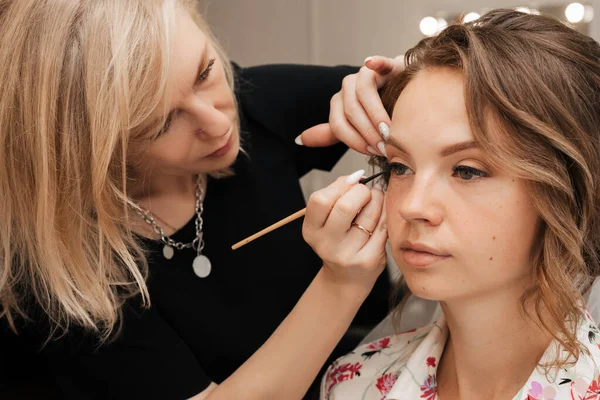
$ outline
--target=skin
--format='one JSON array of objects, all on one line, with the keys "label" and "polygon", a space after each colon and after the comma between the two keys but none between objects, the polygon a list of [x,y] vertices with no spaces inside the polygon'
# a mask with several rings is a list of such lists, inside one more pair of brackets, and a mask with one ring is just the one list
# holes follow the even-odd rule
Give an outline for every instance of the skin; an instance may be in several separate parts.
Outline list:
[{"label": "skin", "polygon": [[[485,154],[475,146],[461,149],[452,146],[473,141],[465,106],[463,90],[464,82],[460,72],[449,69],[428,69],[418,73],[401,94],[394,108],[390,138],[385,147],[392,170],[386,197],[389,239],[392,253],[413,293],[419,297],[441,301],[450,331],[450,337],[438,371],[440,396],[445,399],[507,398],[506,393],[516,394],[528,377],[550,341],[549,336],[521,315],[519,297],[533,279],[532,252],[536,242],[540,219],[530,200],[524,181],[491,166]],[[427,245],[428,249],[418,249],[418,245]]]}]

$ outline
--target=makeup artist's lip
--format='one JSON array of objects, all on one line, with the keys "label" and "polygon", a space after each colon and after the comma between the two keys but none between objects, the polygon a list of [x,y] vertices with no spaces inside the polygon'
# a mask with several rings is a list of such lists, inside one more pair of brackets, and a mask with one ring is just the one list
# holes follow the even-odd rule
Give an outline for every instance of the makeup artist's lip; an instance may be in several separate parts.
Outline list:
[{"label": "makeup artist's lip", "polygon": [[450,257],[450,254],[426,245],[422,243],[413,243],[406,241],[401,244],[402,256],[405,262],[410,265],[416,267],[426,267],[436,262],[441,261]]},{"label": "makeup artist's lip", "polygon": [[223,146],[214,152],[206,156],[207,157],[215,158],[216,157],[220,157],[226,154],[230,149],[232,145],[233,139],[233,135],[230,133],[227,141],[224,146]]}]

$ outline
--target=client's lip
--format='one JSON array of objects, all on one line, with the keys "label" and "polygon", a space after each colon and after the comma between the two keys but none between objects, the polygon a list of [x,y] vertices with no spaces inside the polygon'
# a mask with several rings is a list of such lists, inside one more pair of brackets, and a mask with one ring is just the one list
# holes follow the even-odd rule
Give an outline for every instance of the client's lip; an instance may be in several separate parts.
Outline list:
[{"label": "client's lip", "polygon": [[446,252],[427,245],[422,243],[415,242],[403,241],[400,246],[402,250],[410,250],[418,252],[429,253],[436,256],[445,257],[451,255]]},{"label": "client's lip", "polygon": [[426,245],[422,243],[413,243],[406,241],[401,244],[402,257],[406,263],[415,267],[425,267],[438,261],[440,261],[450,257],[450,254],[444,251],[436,249],[434,247]]}]

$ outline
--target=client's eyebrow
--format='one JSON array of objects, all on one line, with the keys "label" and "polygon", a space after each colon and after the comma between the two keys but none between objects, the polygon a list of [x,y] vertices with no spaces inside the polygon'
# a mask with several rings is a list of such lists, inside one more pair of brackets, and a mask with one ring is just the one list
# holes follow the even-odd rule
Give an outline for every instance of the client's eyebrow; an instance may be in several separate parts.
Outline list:
[{"label": "client's eyebrow", "polygon": [[[446,157],[459,152],[478,147],[474,141],[464,141],[466,142],[461,142],[450,145],[443,148],[440,152],[440,157]],[[403,153],[408,155],[409,154],[395,139],[390,136],[387,140],[386,144],[390,144]]]},{"label": "client's eyebrow", "polygon": [[440,154],[442,157],[446,157],[453,154],[473,148],[477,147],[476,143],[473,141],[466,141],[464,142],[460,142],[443,148]]}]

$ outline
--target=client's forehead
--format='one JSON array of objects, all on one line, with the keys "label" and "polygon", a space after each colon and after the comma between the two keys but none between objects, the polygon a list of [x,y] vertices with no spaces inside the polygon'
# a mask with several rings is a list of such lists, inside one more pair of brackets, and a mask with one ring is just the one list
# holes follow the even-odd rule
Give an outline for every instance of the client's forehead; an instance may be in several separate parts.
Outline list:
[{"label": "client's forehead", "polygon": [[445,68],[424,69],[415,75],[407,85],[397,100],[393,113],[391,134],[394,139],[402,143],[411,142],[416,139],[423,144],[439,143],[443,145],[452,144],[458,141],[467,141],[473,139],[464,100],[464,81],[461,73],[455,69]]}]

